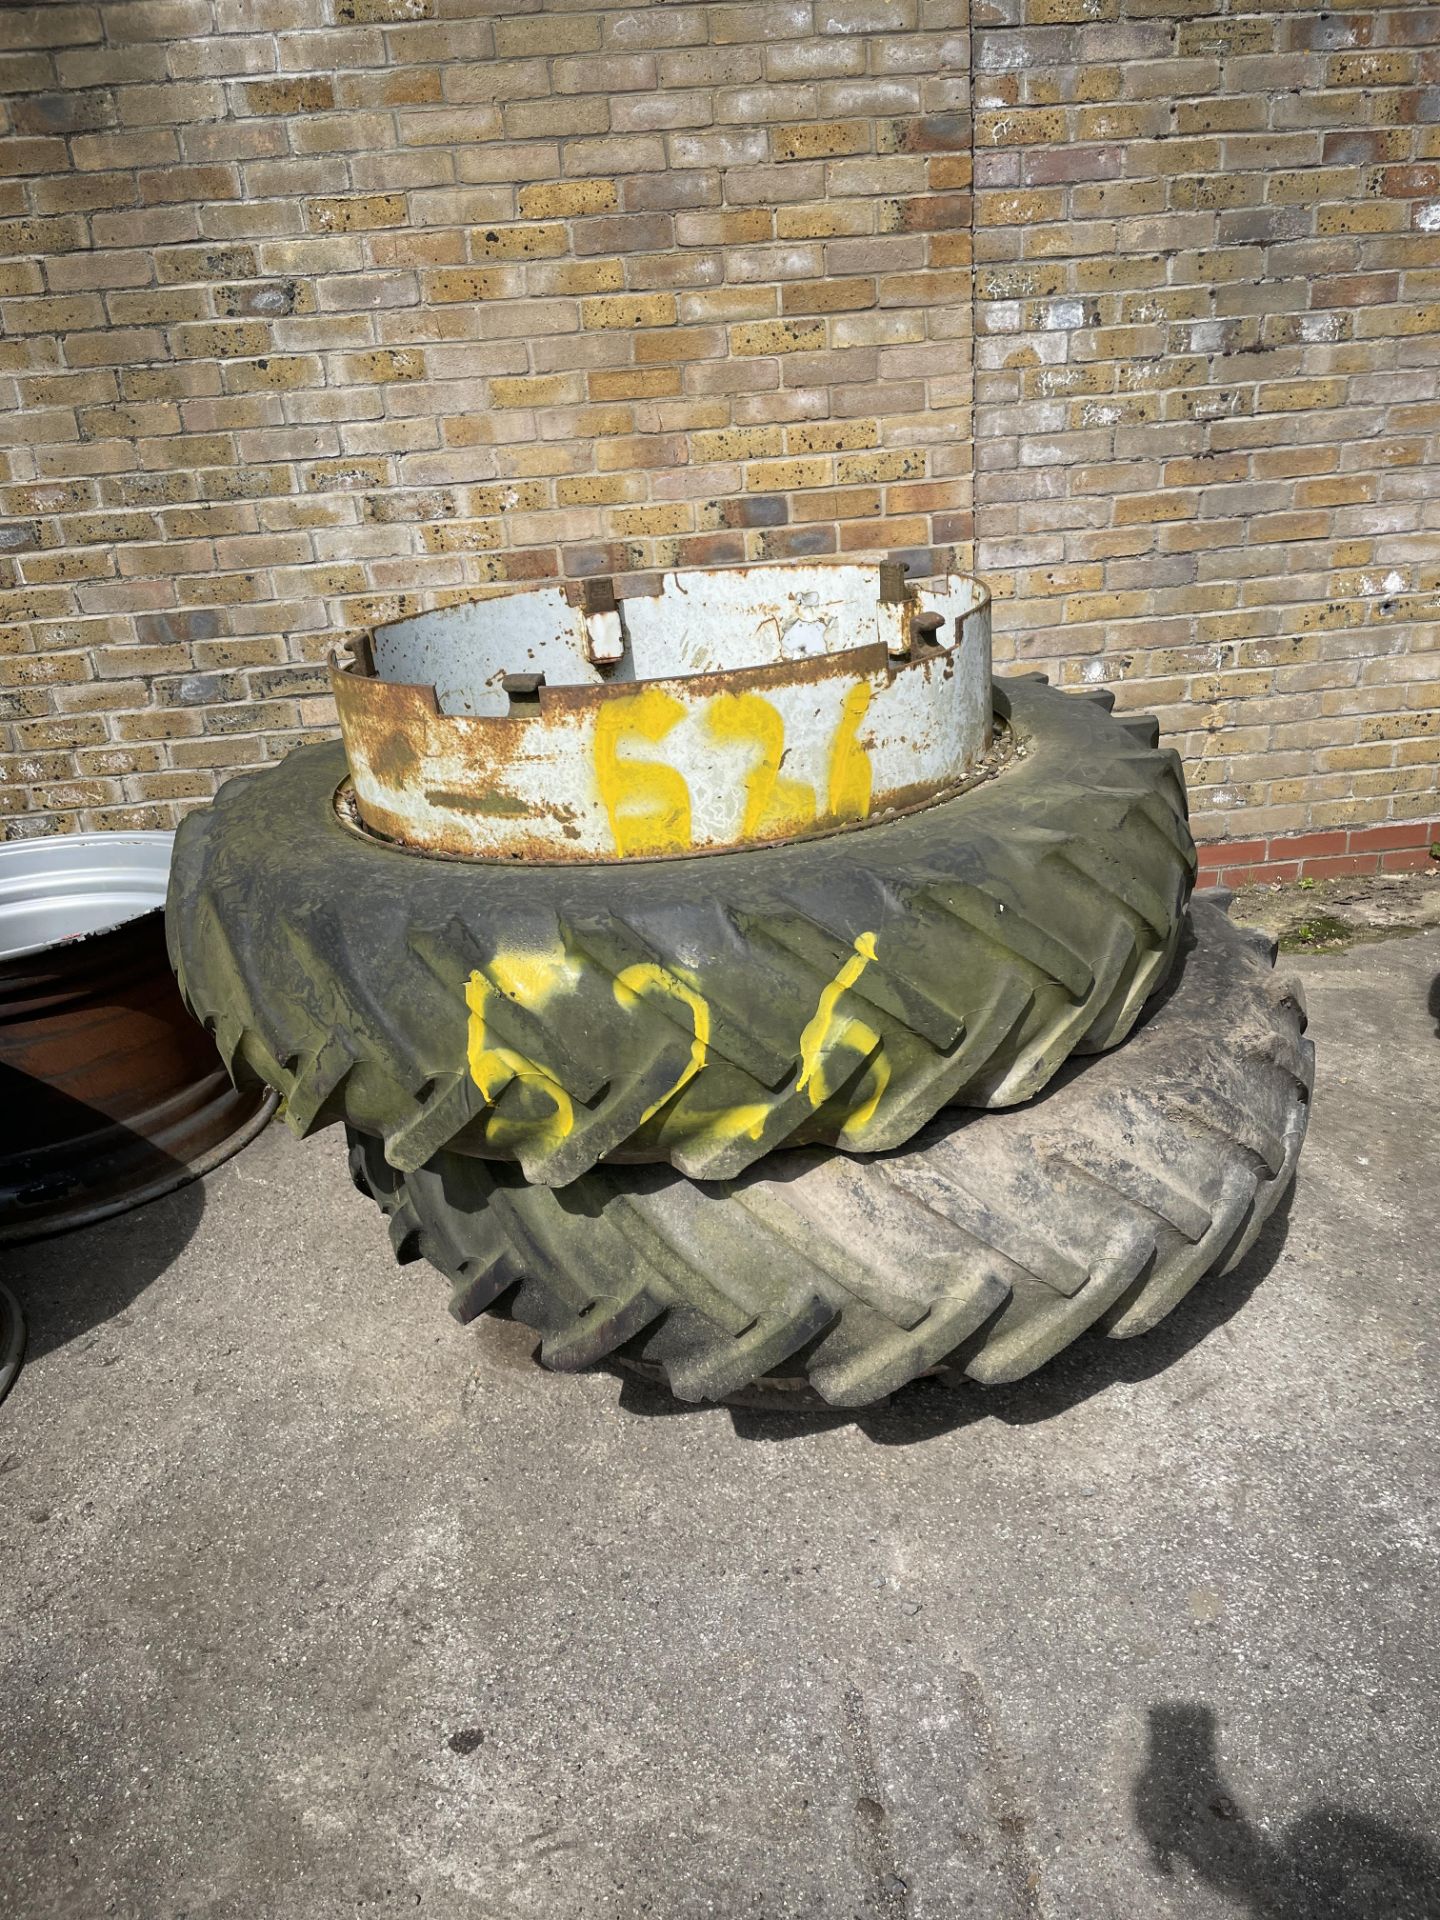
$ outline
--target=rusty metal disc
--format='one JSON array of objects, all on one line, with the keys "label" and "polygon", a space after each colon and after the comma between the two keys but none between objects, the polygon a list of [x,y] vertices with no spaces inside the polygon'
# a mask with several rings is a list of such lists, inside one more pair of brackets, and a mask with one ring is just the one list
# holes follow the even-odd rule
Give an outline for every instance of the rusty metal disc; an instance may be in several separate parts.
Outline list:
[{"label": "rusty metal disc", "polygon": [[980,582],[961,574],[910,585],[900,564],[825,564],[724,569],[662,576],[656,593],[617,601],[595,581],[572,600],[558,588],[514,592],[442,608],[385,625],[356,645],[354,662],[334,664],[332,679],[360,822],[386,839],[427,852],[482,859],[574,864],[711,853],[806,839],[933,803],[963,789],[982,767],[991,740],[989,594]]},{"label": "rusty metal disc", "polygon": [[168,965],[161,907],[169,861],[170,835],[76,837],[0,846],[0,1245],[35,1239],[93,1222],[184,1185],[234,1153],[265,1124],[276,1104],[274,1096],[233,1089],[208,1034],[184,1009]]}]

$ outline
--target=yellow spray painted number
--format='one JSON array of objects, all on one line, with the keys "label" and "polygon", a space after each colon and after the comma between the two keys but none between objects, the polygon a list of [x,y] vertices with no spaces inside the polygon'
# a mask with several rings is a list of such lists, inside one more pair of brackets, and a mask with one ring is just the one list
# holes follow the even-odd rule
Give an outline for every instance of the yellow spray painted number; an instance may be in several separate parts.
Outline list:
[{"label": "yellow spray painted number", "polygon": [[[486,1140],[501,1150],[553,1152],[574,1130],[573,1104],[562,1086],[540,1065],[516,1050],[492,1043],[489,1018],[497,995],[536,1011],[558,992],[574,992],[584,966],[559,951],[497,954],[487,974],[473,971],[464,990],[468,1012],[467,1059],[471,1078],[493,1110],[512,1083],[518,1086],[520,1108],[539,1107],[537,1112],[490,1113]],[[857,936],[851,953],[822,990],[815,1011],[799,1036],[800,1070],[794,1085],[771,1100],[687,1115],[683,1131],[687,1137],[762,1137],[767,1118],[794,1093],[807,1093],[813,1110],[826,1105],[854,1070],[854,1060],[844,1068],[839,1055],[857,1056],[867,1064],[860,1094],[838,1131],[840,1140],[854,1145],[874,1115],[891,1077],[880,1036],[866,1021],[841,1011],[840,1003],[876,956],[876,935],[868,932]],[[654,993],[687,1009],[691,1028],[688,1056],[673,1082],[640,1116],[640,1127],[655,1117],[699,1074],[708,1061],[712,1023],[708,1002],[696,987],[658,963],[638,963],[624,968],[612,982],[615,1001],[628,1012]]]},{"label": "yellow spray painted number", "polygon": [[745,778],[745,808],[740,832],[743,839],[778,835],[813,823],[816,809],[814,791],[803,782],[786,777],[780,770],[785,748],[785,727],[782,715],[767,698],[752,692],[719,694],[710,702],[706,715],[707,731],[721,742],[753,743],[760,749]]},{"label": "yellow spray painted number", "polygon": [[614,996],[622,1009],[635,1006],[646,991],[656,991],[681,1002],[690,1010],[693,1023],[693,1034],[688,1061],[673,1085],[642,1114],[640,1125],[644,1125],[700,1071],[707,1059],[710,1033],[710,1011],[707,1002],[697,991],[664,968],[654,963],[637,963],[624,969],[617,975],[614,985]]},{"label": "yellow spray painted number", "polygon": [[561,1085],[540,1066],[516,1050],[491,1044],[488,1031],[489,1009],[497,993],[531,1009],[541,1006],[557,991],[574,985],[580,970],[561,950],[554,952],[513,952],[497,955],[490,967],[491,978],[478,971],[471,973],[464,992],[468,1011],[467,1062],[472,1080],[492,1109],[510,1084],[518,1083],[523,1107],[538,1105],[538,1113],[491,1113],[486,1130],[487,1141],[502,1149],[532,1148],[538,1152],[552,1151],[572,1132],[574,1121],[572,1101]]},{"label": "yellow spray painted number", "polygon": [[685,1137],[723,1141],[743,1135],[757,1141],[763,1138],[767,1121],[797,1093],[807,1093],[813,1109],[823,1106],[854,1068],[854,1061],[846,1072],[839,1071],[835,1056],[847,1050],[868,1061],[865,1095],[850,1111],[839,1131],[839,1138],[852,1145],[874,1115],[891,1075],[879,1035],[863,1020],[838,1013],[839,999],[858,981],[866,965],[875,958],[875,934],[867,933],[858,936],[851,954],[822,991],[814,1014],[800,1037],[800,1071],[794,1083],[767,1101],[741,1104],[706,1112],[686,1112]]},{"label": "yellow spray painted number", "polygon": [[604,702],[596,718],[595,751],[597,784],[607,812],[617,852],[623,856],[683,852],[692,845],[690,792],[683,775],[673,768],[621,754],[620,747],[640,743],[658,743],[686,715],[683,703],[656,686],[639,693]]},{"label": "yellow spray painted number", "polygon": [[[632,750],[659,745],[688,714],[685,705],[658,686],[605,702],[597,713],[594,750],[597,786],[619,855],[651,855],[689,851],[693,845],[692,798],[685,775],[678,769]],[[755,754],[744,776],[744,810],[737,837],[744,841],[771,839],[812,826],[817,818],[817,796],[809,784],[782,772],[787,743],[784,716],[770,700],[753,691],[715,694],[704,706],[703,728],[716,742],[754,746]],[[872,806],[873,772],[868,749],[860,742],[860,730],[873,698],[873,685],[864,680],[848,688],[829,748],[825,798],[827,818],[841,823],[867,818]]]},{"label": "yellow spray painted number", "polygon": [[869,753],[859,742],[859,729],[870,705],[873,690],[869,681],[860,681],[850,687],[844,697],[841,718],[832,742],[828,778],[827,807],[830,815],[837,820],[858,820],[867,817],[871,807],[873,776]]},{"label": "yellow spray painted number", "polygon": [[891,1071],[881,1048],[880,1036],[866,1023],[855,1017],[838,1014],[838,1003],[845,992],[856,984],[868,963],[875,958],[875,933],[863,933],[855,940],[853,953],[822,993],[815,1013],[801,1036],[801,1074],[797,1088],[809,1092],[812,1106],[819,1108],[845,1077],[837,1074],[832,1082],[827,1070],[833,1054],[848,1050],[869,1059],[867,1078],[871,1088],[868,1098],[852,1109],[840,1133],[847,1142],[860,1132],[873,1116],[889,1080]]}]

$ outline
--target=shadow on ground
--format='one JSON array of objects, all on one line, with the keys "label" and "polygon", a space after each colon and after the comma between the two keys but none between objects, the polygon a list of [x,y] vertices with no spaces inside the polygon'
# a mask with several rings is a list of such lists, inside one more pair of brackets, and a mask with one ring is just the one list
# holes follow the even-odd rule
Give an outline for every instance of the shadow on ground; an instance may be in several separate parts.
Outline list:
[{"label": "shadow on ground", "polygon": [[[122,1313],[179,1255],[194,1233],[205,1209],[204,1185],[155,1141],[60,1087],[0,1061],[0,1277],[11,1287],[29,1324],[28,1358],[33,1361]],[[127,1211],[126,1196],[173,1180],[189,1183]]]},{"label": "shadow on ground", "polygon": [[179,1257],[199,1225],[205,1206],[204,1181],[194,1180],[174,1192],[95,1225],[0,1250],[0,1274],[18,1299],[28,1324],[27,1364],[116,1318]]},{"label": "shadow on ground", "polygon": [[1425,1842],[1368,1815],[1320,1800],[1277,1837],[1249,1815],[1226,1789],[1216,1754],[1216,1715],[1207,1705],[1168,1701],[1150,1708],[1148,1753],[1131,1796],[1136,1824],[1158,1869],[1169,1876],[1181,1861],[1206,1885],[1220,1892],[1255,1920],[1432,1920],[1440,1910],[1440,1856]]}]

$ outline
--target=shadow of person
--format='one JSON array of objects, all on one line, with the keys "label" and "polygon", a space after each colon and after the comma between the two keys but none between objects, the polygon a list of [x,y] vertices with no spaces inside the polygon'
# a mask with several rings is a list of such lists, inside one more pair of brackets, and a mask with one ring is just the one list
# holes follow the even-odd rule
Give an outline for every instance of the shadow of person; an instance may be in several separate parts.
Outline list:
[{"label": "shadow of person", "polygon": [[1427,997],[1427,1009],[1435,1024],[1436,1034],[1440,1037],[1440,973],[1437,973],[1430,986]]},{"label": "shadow of person", "polygon": [[1204,1882],[1258,1920],[1435,1920],[1440,1913],[1440,1855],[1423,1841],[1370,1816],[1327,1802],[1316,1803],[1277,1838],[1261,1828],[1238,1804],[1225,1785],[1216,1754],[1216,1715],[1204,1704],[1165,1701],[1150,1708],[1147,1756],[1132,1790],[1133,1817],[1159,1871],[1172,1875],[1181,1861]]}]

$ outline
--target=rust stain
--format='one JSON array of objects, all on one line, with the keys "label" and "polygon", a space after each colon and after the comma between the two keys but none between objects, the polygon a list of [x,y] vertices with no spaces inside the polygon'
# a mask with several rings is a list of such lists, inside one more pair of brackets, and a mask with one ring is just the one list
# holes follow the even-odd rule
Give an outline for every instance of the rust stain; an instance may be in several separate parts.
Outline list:
[{"label": "rust stain", "polygon": [[523,817],[530,811],[525,800],[499,789],[481,793],[434,788],[425,790],[425,798],[432,805],[449,810],[501,817]]},{"label": "rust stain", "polygon": [[687,699],[697,702],[724,694],[771,690],[781,686],[807,686],[874,674],[883,671],[891,676],[917,663],[893,658],[882,642],[839,653],[802,656],[791,660],[752,667],[686,675],[678,681],[614,681],[593,685],[541,686],[539,694],[541,710],[560,713],[593,708],[613,699],[632,696],[648,686],[667,687],[682,685]]},{"label": "rust stain", "polygon": [[[342,825],[354,833],[391,842],[397,851],[419,858],[438,857],[472,864],[555,863],[557,856],[548,840],[522,843],[507,851],[479,855],[461,834],[442,833],[422,846],[409,843],[406,817],[372,805],[362,808],[352,783],[347,780],[336,791],[333,807]],[[937,790],[927,786],[889,788],[863,821],[841,821],[825,815],[814,829],[804,832],[805,839],[832,839],[920,812],[984,785],[1002,773],[1013,760],[1023,758],[1025,749],[998,716],[992,739],[982,759],[966,777]],[[786,843],[781,839],[748,846],[739,843],[714,846],[695,852],[647,855],[647,859],[668,860],[709,857],[710,853],[764,852]],[[560,834],[571,840],[581,837],[579,827],[560,817]],[[607,862],[576,855],[576,864],[619,864],[614,856]]]},{"label": "rust stain", "polygon": [[398,728],[370,744],[368,755],[370,764],[377,777],[388,785],[400,786],[416,778],[421,762],[420,755],[412,742]]},{"label": "rust stain", "polygon": [[[404,846],[458,858],[603,861],[727,851],[842,830],[951,797],[983,768],[990,743],[989,715],[979,730],[961,659],[976,660],[972,632],[983,632],[988,597],[982,587],[967,607],[952,580],[948,590],[957,611],[954,645],[942,646],[932,637],[940,622],[909,594],[908,654],[894,655],[885,641],[744,666],[650,678],[540,683],[531,697],[495,714],[441,713],[435,686],[376,678],[372,649],[356,644],[352,661],[332,659],[331,680],[354,786],[354,807],[364,827]],[[664,700],[675,742],[624,737],[624,752],[604,751],[617,704]],[[673,829],[661,834],[636,798],[662,779],[674,785]]]}]

